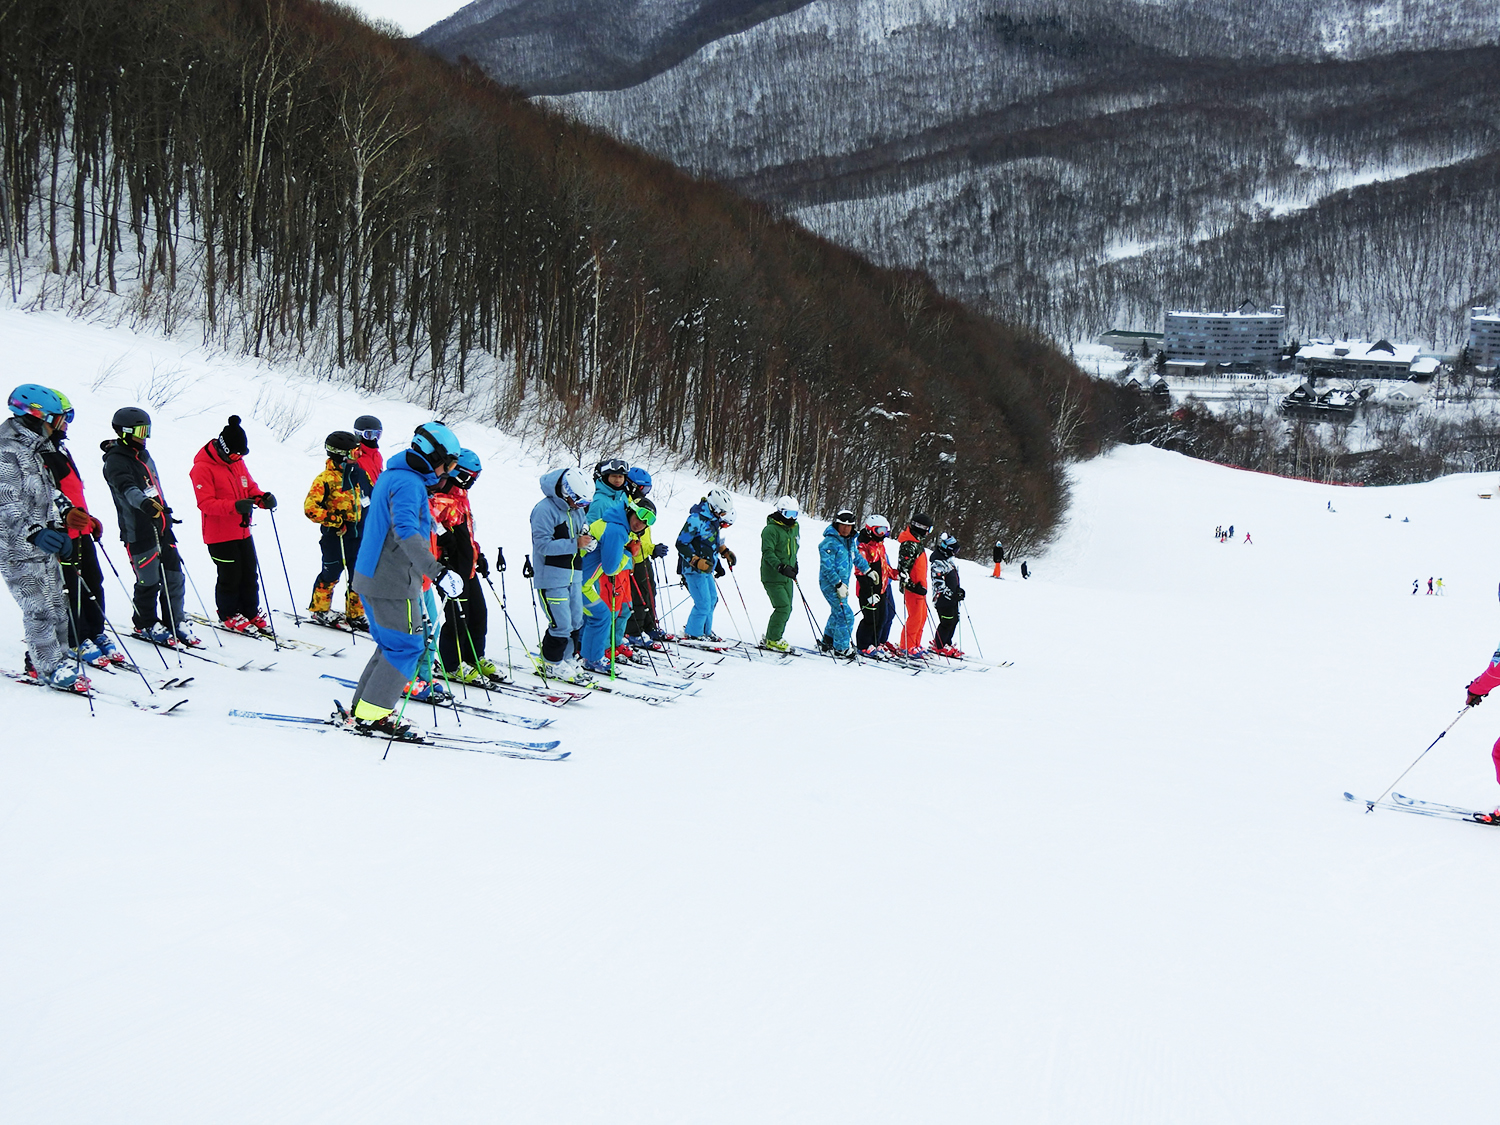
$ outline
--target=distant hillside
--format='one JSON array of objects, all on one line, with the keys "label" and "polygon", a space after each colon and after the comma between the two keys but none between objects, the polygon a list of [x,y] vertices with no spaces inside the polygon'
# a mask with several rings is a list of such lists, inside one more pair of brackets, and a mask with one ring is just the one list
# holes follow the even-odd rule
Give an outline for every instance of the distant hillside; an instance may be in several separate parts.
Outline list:
[{"label": "distant hillside", "polygon": [[886,265],[927,269],[945,291],[1066,342],[1117,324],[1158,324],[1164,304],[1235,305],[1247,297],[1289,305],[1294,332],[1393,335],[1442,347],[1460,338],[1468,303],[1493,300],[1500,252],[1500,196],[1490,159],[1500,151],[1500,26],[1489,2],[1170,0],[1022,0],[1004,5],[956,0],[820,0],[702,49],[670,70],[630,89],[559,97],[552,104],[702,175],[718,177]]},{"label": "distant hillside", "polygon": [[421,43],[452,61],[467,56],[495,78],[533,94],[562,94],[585,90],[613,90],[635,85],[675,66],[704,45],[805,5],[809,0],[638,0],[626,4],[607,0],[477,0],[420,34]]}]

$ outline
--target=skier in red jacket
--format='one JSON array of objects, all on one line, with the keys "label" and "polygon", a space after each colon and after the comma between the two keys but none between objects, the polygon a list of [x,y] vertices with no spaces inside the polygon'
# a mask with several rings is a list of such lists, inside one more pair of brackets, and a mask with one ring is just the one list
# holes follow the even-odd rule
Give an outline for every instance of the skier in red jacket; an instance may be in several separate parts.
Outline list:
[{"label": "skier in red jacket", "polygon": [[204,541],[218,570],[215,592],[216,610],[223,627],[242,633],[270,633],[273,627],[259,608],[258,564],[250,528],[253,508],[275,510],[276,498],[258,487],[242,458],[248,453],[248,441],[239,416],[231,416],[220,435],[207,443],[196,455],[190,475],[202,520]]},{"label": "skier in red jacket", "polygon": [[[1478,676],[1467,685],[1467,706],[1472,707],[1477,706],[1500,682],[1500,649],[1496,650],[1488,667]],[[1492,750],[1492,759],[1496,767],[1497,784],[1500,784],[1500,740],[1497,740]],[[1500,808],[1496,808],[1489,816],[1492,821],[1500,821]]]},{"label": "skier in red jacket", "polygon": [[362,415],[355,420],[353,432],[360,442],[353,453],[352,460],[367,474],[371,490],[384,468],[384,459],[377,446],[384,430],[380,419],[371,415]]},{"label": "skier in red jacket", "polygon": [[926,538],[932,531],[932,519],[923,512],[917,512],[898,537],[898,568],[901,588],[905,595],[906,620],[901,637],[901,649],[908,656],[919,657],[925,654],[924,635],[928,612],[928,557],[924,546]]}]

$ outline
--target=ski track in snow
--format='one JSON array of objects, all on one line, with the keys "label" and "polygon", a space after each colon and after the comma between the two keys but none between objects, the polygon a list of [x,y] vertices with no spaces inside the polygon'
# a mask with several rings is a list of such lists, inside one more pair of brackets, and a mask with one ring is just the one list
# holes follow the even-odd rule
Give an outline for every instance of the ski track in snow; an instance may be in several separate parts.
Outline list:
[{"label": "ski track in snow", "polygon": [[[113,1122],[1233,1122],[1422,1121],[1489,1110],[1497,1092],[1488,1009],[1495,993],[1490,919],[1500,840],[1483,827],[1351,807],[1341,792],[1374,797],[1453,717],[1496,642],[1500,503],[1487,476],[1387,489],[1334,488],[1234,471],[1150,449],[1126,448],[1074,469],[1070,522],[1029,581],[962,564],[984,655],[1013,669],[912,678],[802,658],[785,669],[727,659],[698,695],[658,708],[601,697],[556,712],[501,696],[501,709],[552,716],[568,762],[542,763],[382,743],[226,720],[230,707],[323,715],[341,689],[318,674],[357,675],[371,648],[362,638],[340,659],[284,652],[272,673],[238,673],[187,660],[189,706],[168,719],[0,683],[8,736],[0,744],[0,1088],[7,1125]],[[323,383],[295,382],[313,406],[309,424],[282,443],[250,414],[260,390],[286,381],[268,367],[58,316],[0,311],[0,339],[15,378],[60,386],[79,407],[71,442],[116,565],[124,564],[96,446],[152,361],[189,370],[192,387],[154,414],[152,445],[198,589],[213,586],[186,475],[192,456],[233,411],[246,417],[252,472],[280,499],[279,528],[299,600],[317,568],[317,536],[298,510],[328,432],[371,410],[386,421],[389,455],[424,412]],[[540,465],[493,429],[457,427],[486,463],[474,495],[480,542],[507,549],[509,610],[524,635],[534,630],[520,569]],[[1477,708],[1401,784],[1406,794],[1481,808],[1498,799],[1489,755],[1496,720]],[[753,562],[768,505],[742,497],[732,544],[757,630],[769,611]],[[705,482],[663,472],[661,528],[673,535]],[[273,606],[288,604],[269,526],[255,527]],[[803,521],[802,584],[816,611],[817,521]],[[4,665],[21,662],[19,614],[3,597]],[[717,628],[746,629],[737,591],[727,582]],[[1410,596],[1411,579],[1444,576],[1447,597]],[[227,637],[224,651],[270,658],[269,645]],[[533,737],[470,715],[465,732]],[[110,615],[124,623],[125,596],[106,570]],[[308,626],[302,639],[337,648],[340,637]],[[139,649],[154,681],[177,672]],[[492,612],[491,651],[505,655],[499,613]],[[810,641],[800,607],[788,636]]]}]

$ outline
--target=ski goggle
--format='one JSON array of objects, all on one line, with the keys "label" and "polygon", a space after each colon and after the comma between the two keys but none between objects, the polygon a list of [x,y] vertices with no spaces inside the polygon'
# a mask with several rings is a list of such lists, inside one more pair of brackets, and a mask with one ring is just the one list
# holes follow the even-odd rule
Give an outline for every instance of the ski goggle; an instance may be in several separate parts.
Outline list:
[{"label": "ski goggle", "polygon": [[479,473],[471,471],[462,467],[456,467],[447,475],[460,486],[467,489],[477,480]]},{"label": "ski goggle", "polygon": [[793,520],[797,519],[799,515],[799,511],[794,508],[780,508],[778,513],[788,520]]},{"label": "ski goggle", "polygon": [[121,437],[130,437],[140,440],[144,440],[150,437],[151,423],[143,423],[136,426],[125,428],[119,431]]},{"label": "ski goggle", "polygon": [[378,442],[384,431],[377,428],[353,431],[355,436],[366,442]]},{"label": "ski goggle", "polygon": [[648,527],[653,526],[656,520],[657,513],[649,508],[641,506],[627,498],[626,504],[630,511],[643,523]]}]

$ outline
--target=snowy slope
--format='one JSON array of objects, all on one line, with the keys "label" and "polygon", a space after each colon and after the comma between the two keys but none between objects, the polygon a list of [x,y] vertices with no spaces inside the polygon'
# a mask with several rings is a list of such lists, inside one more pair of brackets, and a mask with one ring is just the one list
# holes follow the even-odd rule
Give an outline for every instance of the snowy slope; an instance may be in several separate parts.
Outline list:
[{"label": "snowy slope", "polygon": [[[1076,469],[1071,523],[1028,583],[964,567],[985,656],[1016,661],[1010,670],[913,677],[804,660],[782,669],[726,661],[700,694],[662,708],[599,698],[557,714],[554,731],[573,758],[555,765],[399,746],[390,752],[342,736],[233,725],[224,714],[238,704],[318,715],[332,696],[322,670],[357,675],[366,645],[341,658],[290,655],[265,674],[197,667],[186,713],[163,719],[0,682],[0,1100],[7,1123],[180,1122],[1411,1122],[1485,1111],[1495,1103],[1491,922],[1500,840],[1489,828],[1353,808],[1340,792],[1375,796],[1453,717],[1495,642],[1500,500],[1478,500],[1493,479],[1455,478],[1401,489],[1339,489],[1240,473],[1148,449],[1126,449]],[[187,510],[190,455],[235,411],[246,416],[253,472],[283,500],[279,526],[299,598],[316,570],[316,539],[297,511],[324,433],[373,408],[394,438],[422,412],[122,331],[5,310],[0,345],[15,379],[43,378],[75,398],[74,442],[93,504],[114,528],[93,447],[153,369],[187,373],[183,395],[156,409],[152,447],[179,513]],[[457,428],[487,463],[474,495],[482,543],[520,561],[540,463],[472,422]],[[1490,807],[1499,797],[1488,755],[1497,720],[1480,707],[1401,786],[1427,798]],[[752,567],[765,506],[743,497],[730,541],[746,560],[741,587],[758,625],[768,610]],[[309,419],[284,442],[252,417],[254,402],[302,398]],[[703,482],[666,474],[662,526],[675,530]],[[0,597],[0,663],[20,662],[18,614]],[[206,594],[213,572],[190,521],[182,530],[190,571]],[[256,526],[274,605],[288,601],[268,527]],[[804,521],[803,585],[821,609],[811,578],[821,524]],[[524,584],[510,573],[510,609],[523,634],[534,635]],[[1443,575],[1447,597],[1410,596],[1411,578]],[[1255,543],[1218,544],[1213,526],[1232,522]],[[746,627],[732,584],[724,632]],[[108,575],[111,614],[123,621],[123,597]],[[799,608],[790,635],[810,639]],[[503,738],[518,730],[466,720]]]}]

